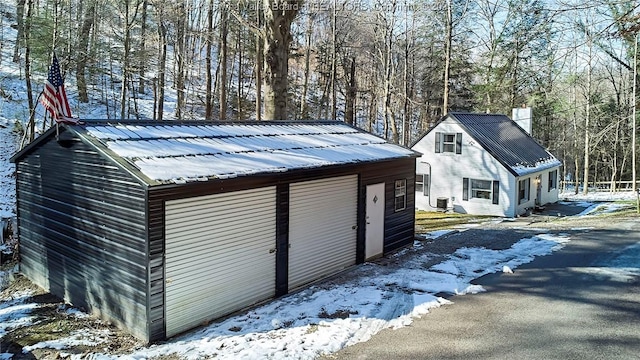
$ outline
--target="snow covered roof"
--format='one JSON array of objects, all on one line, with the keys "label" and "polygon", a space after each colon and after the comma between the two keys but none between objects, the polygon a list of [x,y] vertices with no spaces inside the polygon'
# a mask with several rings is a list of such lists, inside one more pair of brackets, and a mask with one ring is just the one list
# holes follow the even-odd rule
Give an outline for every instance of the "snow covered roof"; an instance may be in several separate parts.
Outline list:
[{"label": "snow covered roof", "polygon": [[383,139],[340,122],[255,122],[235,123],[187,122],[166,121],[162,122],[91,122],[78,126],[70,126],[76,133],[81,133],[92,142],[103,146],[132,165],[148,178],[161,182],[183,183],[189,181],[228,178],[261,173],[274,173],[300,169],[412,157],[417,156],[414,151],[389,143]]},{"label": "snow covered roof", "polygon": [[505,115],[499,114],[465,113],[453,112],[444,117],[454,119],[463,126],[470,135],[486,150],[516,176],[521,176],[559,166],[561,162],[527,133],[515,122]]}]

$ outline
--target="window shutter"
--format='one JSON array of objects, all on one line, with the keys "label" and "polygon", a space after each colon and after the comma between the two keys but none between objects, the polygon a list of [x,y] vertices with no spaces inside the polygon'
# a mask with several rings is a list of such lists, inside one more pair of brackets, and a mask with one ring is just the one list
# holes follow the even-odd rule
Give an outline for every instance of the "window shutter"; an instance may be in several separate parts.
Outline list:
[{"label": "window shutter", "polygon": [[461,154],[462,152],[462,133],[456,133],[456,154]]},{"label": "window shutter", "polygon": [[463,178],[463,199],[464,201],[468,201],[469,199],[469,178]]},{"label": "window shutter", "polygon": [[436,132],[435,135],[435,153],[440,153],[441,151],[442,133],[440,132]]},{"label": "window shutter", "polygon": [[492,192],[493,196],[492,203],[495,204],[499,204],[499,181],[493,181],[493,185]]},{"label": "window shutter", "polygon": [[424,174],[423,190],[423,194],[426,196],[429,196],[430,190],[430,178],[429,174]]}]

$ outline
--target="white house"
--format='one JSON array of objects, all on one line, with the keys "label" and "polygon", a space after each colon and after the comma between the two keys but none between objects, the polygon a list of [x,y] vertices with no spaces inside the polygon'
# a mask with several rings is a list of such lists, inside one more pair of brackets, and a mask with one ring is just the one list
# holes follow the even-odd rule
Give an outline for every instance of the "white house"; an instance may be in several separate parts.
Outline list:
[{"label": "white house", "polygon": [[459,113],[455,112],[445,116],[413,145],[412,149],[423,154],[417,158],[415,196],[416,209],[431,211],[442,209],[451,209],[456,212],[483,215],[514,217],[525,213],[532,208],[558,201],[558,177],[560,162],[519,125],[505,115],[492,114]]}]

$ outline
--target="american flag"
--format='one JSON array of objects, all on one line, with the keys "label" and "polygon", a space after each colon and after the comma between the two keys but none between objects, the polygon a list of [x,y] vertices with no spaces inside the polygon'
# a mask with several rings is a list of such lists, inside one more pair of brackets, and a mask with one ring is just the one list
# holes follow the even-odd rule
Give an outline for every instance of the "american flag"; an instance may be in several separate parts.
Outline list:
[{"label": "american flag", "polygon": [[55,54],[54,53],[52,64],[49,70],[48,78],[45,82],[43,93],[40,101],[49,112],[56,122],[62,122],[66,123],[77,124],[78,120],[72,118],[71,112],[64,86],[60,70],[59,63]]}]

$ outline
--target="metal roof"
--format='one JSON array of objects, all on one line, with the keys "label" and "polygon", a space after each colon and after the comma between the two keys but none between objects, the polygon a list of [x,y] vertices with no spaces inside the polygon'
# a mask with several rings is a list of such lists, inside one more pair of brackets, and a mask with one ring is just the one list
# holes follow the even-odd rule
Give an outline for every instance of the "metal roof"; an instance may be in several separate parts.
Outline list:
[{"label": "metal roof", "polygon": [[562,165],[558,160],[515,122],[505,115],[499,114],[487,114],[452,112],[444,118],[451,118],[459,122],[474,139],[486,150],[516,176],[524,175]]},{"label": "metal roof", "polygon": [[161,183],[180,183],[206,180],[212,178],[228,178],[263,173],[274,173],[300,169],[414,157],[418,154],[404,147],[389,143],[381,138],[340,122],[251,122],[239,123],[185,122],[168,121],[160,122],[89,122],[85,124],[68,126],[73,131],[104,150],[118,161],[122,160],[148,178]]}]

